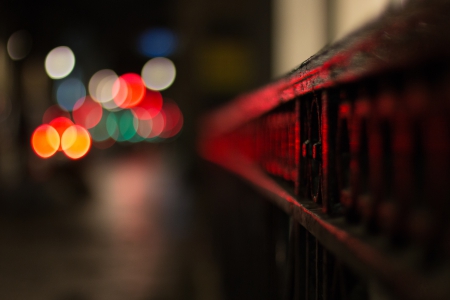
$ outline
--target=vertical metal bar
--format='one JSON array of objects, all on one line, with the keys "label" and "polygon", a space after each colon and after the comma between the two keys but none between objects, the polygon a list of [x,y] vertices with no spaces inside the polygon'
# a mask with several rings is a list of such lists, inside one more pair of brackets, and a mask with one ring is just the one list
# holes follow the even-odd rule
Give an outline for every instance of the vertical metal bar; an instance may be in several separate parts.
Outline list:
[{"label": "vertical metal bar", "polygon": [[282,139],[281,144],[282,142],[282,156],[280,162],[282,169],[283,173],[282,175],[285,180],[289,180],[290,176],[289,175],[289,167],[288,169],[289,163],[289,113],[284,111],[281,115],[280,122],[281,120]]},{"label": "vertical metal bar", "polygon": [[295,102],[295,171],[296,169],[294,181],[295,183],[295,194],[299,196],[300,188],[300,164],[301,146],[300,125],[301,127],[300,120],[300,99],[296,99]]},{"label": "vertical metal bar", "polygon": [[307,269],[306,265],[307,259],[307,248],[304,242],[306,241],[308,233],[305,228],[300,225],[301,224],[296,223],[297,235],[296,233],[297,238],[296,259],[296,269],[295,267],[296,281],[294,299],[298,299],[302,300],[307,299],[305,294],[307,279]]},{"label": "vertical metal bar", "polygon": [[351,121],[350,130],[350,151],[351,155],[350,166],[350,187],[352,192],[351,195],[350,207],[347,211],[347,220],[350,222],[359,222],[361,218],[361,214],[358,210],[358,201],[361,195],[367,194],[368,182],[368,161],[367,120],[367,115],[371,108],[366,89],[361,89],[360,94],[355,103],[355,113]]},{"label": "vertical metal bar", "polygon": [[323,280],[324,276],[323,271],[323,267],[324,263],[323,258],[324,249],[317,239],[316,240],[316,264],[315,268],[316,276],[316,300],[322,300],[323,298]]},{"label": "vertical metal bar", "polygon": [[338,97],[335,91],[323,91],[321,99],[322,104],[321,111],[321,120],[322,160],[322,208],[324,213],[332,213],[333,208],[338,201],[338,189],[336,163],[336,153],[337,149],[336,146],[337,140],[336,140],[338,124]]},{"label": "vertical metal bar", "polygon": [[310,198],[309,187],[308,171],[309,159],[308,157],[309,153],[309,145],[307,144],[309,137],[309,119],[310,99],[305,97],[301,99],[300,110],[300,137],[301,145],[302,149],[300,161],[300,196],[306,198]]},{"label": "vertical metal bar", "polygon": [[316,300],[316,243],[316,239],[311,233],[307,232],[305,240],[306,241],[305,245],[306,251],[306,266],[305,270],[306,276],[305,299],[310,300]]},{"label": "vertical metal bar", "polygon": [[335,299],[333,294],[332,293],[332,289],[334,270],[335,260],[333,255],[328,251],[324,248],[322,247],[323,251],[322,252],[323,261],[322,266],[323,277],[322,290],[323,300],[328,300]]},{"label": "vertical metal bar", "polygon": [[297,242],[295,225],[298,223],[294,221],[292,217],[290,219],[290,228],[288,246],[288,250],[286,262],[286,273],[284,297],[285,300],[290,300],[294,299],[295,290],[296,260],[296,244]]},{"label": "vertical metal bar", "polygon": [[296,156],[296,127],[297,121],[295,109],[294,105],[294,110],[291,115],[290,118],[291,118],[290,123],[290,139],[291,137],[290,144],[290,165],[291,179],[294,184],[294,188],[295,186],[296,180],[297,178],[296,173],[298,169],[297,165]]},{"label": "vertical metal bar", "polygon": [[330,146],[329,139],[331,138],[329,132],[328,104],[329,96],[328,91],[323,91],[321,97],[322,106],[321,113],[321,127],[319,130],[321,131],[322,149],[322,156],[321,154],[322,162],[322,185],[321,183],[322,191],[322,211],[327,214],[330,210],[330,206],[328,194],[329,181],[330,177],[329,171],[330,165],[329,161],[330,151]]},{"label": "vertical metal bar", "polygon": [[322,195],[321,191],[322,179],[322,169],[321,132],[321,96],[314,95],[314,97],[310,105],[308,112],[308,119],[309,131],[308,138],[310,145],[308,157],[308,169],[310,196],[313,201],[322,206]]}]

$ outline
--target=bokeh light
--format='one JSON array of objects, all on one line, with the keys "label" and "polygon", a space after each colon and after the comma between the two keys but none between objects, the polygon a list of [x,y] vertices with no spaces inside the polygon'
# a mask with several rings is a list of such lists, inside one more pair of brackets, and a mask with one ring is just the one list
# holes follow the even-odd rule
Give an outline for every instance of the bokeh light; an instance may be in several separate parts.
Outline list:
[{"label": "bokeh light", "polygon": [[176,70],[173,62],[169,59],[162,57],[158,57],[150,60],[145,64],[142,70],[141,75],[144,82],[147,88],[158,91],[166,89],[171,86],[175,79],[176,74]]},{"label": "bokeh light", "polygon": [[149,135],[145,137],[148,139],[153,139],[159,137],[160,135],[163,131],[165,127],[165,118],[162,111],[161,112],[156,115],[156,116],[152,118],[152,129]]},{"label": "bokeh light", "polygon": [[66,156],[72,159],[78,159],[86,155],[90,149],[91,143],[91,138],[89,133],[86,129],[81,126],[77,125],[73,125],[66,129],[62,136],[61,141],[62,149]]},{"label": "bokeh light", "polygon": [[101,103],[103,107],[104,108],[110,111],[115,112],[113,111],[118,111],[122,110],[122,108],[118,106],[117,105],[114,100],[114,99],[112,100],[107,102]]},{"label": "bokeh light", "polygon": [[113,85],[114,102],[115,102],[116,107],[118,107],[122,108],[122,106],[125,102],[127,98],[128,94],[128,86],[125,80],[121,77],[119,77],[115,82]]},{"label": "bokeh light", "polygon": [[26,57],[29,53],[31,49],[32,44],[32,40],[31,36],[28,31],[24,30],[20,30],[13,33],[8,40],[7,45],[7,51],[12,60],[20,60]]},{"label": "bokeh light", "polygon": [[[60,138],[61,138],[66,129],[75,124],[69,119],[65,117],[58,117],[54,119],[48,124],[51,126],[57,131]],[[60,152],[62,149],[61,144],[58,149]]]},{"label": "bokeh light", "polygon": [[42,119],[42,123],[47,124],[49,123],[54,119],[59,117],[63,117],[70,118],[70,113],[64,110],[58,105],[53,105],[46,109]]},{"label": "bokeh light", "polygon": [[158,114],[161,111],[163,103],[163,97],[159,91],[147,90],[146,94],[140,103],[135,107],[131,109],[135,117],[142,120],[147,120],[152,118]]},{"label": "bokeh light", "polygon": [[119,137],[119,132],[118,119],[116,115],[116,113],[109,113],[106,119],[106,129],[108,133],[109,137],[117,141]]},{"label": "bokeh light", "polygon": [[122,108],[129,108],[134,107],[140,103],[145,95],[146,89],[141,77],[137,74],[133,73],[128,73],[119,77],[116,81],[113,86],[114,102],[115,100],[116,105]]},{"label": "bokeh light", "polygon": [[137,134],[143,138],[148,138],[150,135],[152,131],[153,126],[153,122],[152,118],[148,119],[142,119],[134,118],[133,123],[135,129]]},{"label": "bokeh light", "polygon": [[35,129],[35,131],[33,132],[31,140],[32,148],[37,155],[43,158],[47,158],[52,156],[59,149],[60,145],[60,137],[56,129],[51,126],[47,124],[44,124]]},{"label": "bokeh light", "polygon": [[75,65],[75,58],[74,54],[70,48],[65,46],[61,46],[56,48],[55,48],[49,52],[45,60],[45,68],[47,73],[50,78],[55,79],[60,79],[65,77],[69,75],[72,71]]},{"label": "bokeh light", "polygon": [[106,141],[107,139],[111,138],[111,136],[108,132],[107,127],[107,121],[108,117],[111,113],[107,111],[103,111],[102,114],[101,118],[98,124],[92,128],[88,129],[90,133],[93,140],[93,141],[100,142]]},{"label": "bokeh light", "polygon": [[101,121],[103,111],[102,107],[99,103],[94,101],[91,97],[87,96],[85,99],[81,98],[75,103],[74,108],[72,112],[72,116],[75,123],[82,126],[87,129],[91,128],[97,125]]},{"label": "bokeh light", "polygon": [[66,129],[74,124],[71,120],[65,117],[57,117],[50,122],[49,125],[56,129],[60,137],[61,137]]},{"label": "bokeh light", "polygon": [[106,121],[106,128],[110,137],[114,139],[119,142],[130,141],[136,134],[136,130],[134,126],[134,116],[130,110],[122,110],[114,113],[110,113]]},{"label": "bokeh light", "polygon": [[183,126],[184,119],[181,111],[178,106],[174,101],[170,100],[166,100],[163,106],[163,110],[165,117],[165,124],[163,132],[160,135],[160,137],[169,138],[173,137],[178,134],[181,130]]},{"label": "bokeh light", "polygon": [[125,110],[121,112],[118,124],[119,128],[119,134],[118,141],[128,141],[132,139],[136,134],[136,130],[134,126],[134,117],[130,110]]},{"label": "bokeh light", "polygon": [[83,101],[86,95],[86,90],[84,85],[79,79],[75,78],[69,78],[62,81],[57,85],[56,96],[57,101],[61,108],[68,111],[72,111],[76,102],[82,99]]},{"label": "bokeh light", "polygon": [[104,69],[95,73],[91,78],[88,86],[89,92],[92,98],[96,101],[103,104],[105,103],[112,102],[115,95],[113,93],[113,86],[118,78],[117,74],[112,70],[108,69]]},{"label": "bokeh light", "polygon": [[177,44],[177,37],[171,29],[165,28],[153,28],[148,30],[141,34],[139,41],[138,49],[141,54],[148,57],[168,56],[172,55],[176,48]]}]

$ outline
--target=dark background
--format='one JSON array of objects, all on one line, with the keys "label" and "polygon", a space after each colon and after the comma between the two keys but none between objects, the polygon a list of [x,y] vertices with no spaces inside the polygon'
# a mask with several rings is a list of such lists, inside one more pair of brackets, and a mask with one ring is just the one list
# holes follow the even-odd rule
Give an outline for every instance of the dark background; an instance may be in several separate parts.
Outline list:
[{"label": "dark background", "polygon": [[[241,182],[198,158],[195,148],[200,116],[208,110],[219,106],[239,93],[266,83],[270,78],[270,0],[192,1],[82,1],[1,1],[0,6],[0,45],[4,50],[9,36],[18,30],[28,30],[32,39],[31,53],[21,61],[12,61],[3,50],[0,62],[0,100],[12,106],[12,112],[0,120],[0,240],[0,299],[267,299],[276,297],[274,266],[266,261],[274,254],[269,242],[273,229],[265,227],[272,218],[268,203],[263,202]],[[96,71],[106,68],[112,69],[119,75],[130,72],[138,73],[149,58],[138,53],[138,38],[144,31],[156,27],[170,28],[178,37],[178,49],[170,56],[177,68],[177,76],[173,86],[161,93],[177,102],[183,112],[185,124],[177,140],[158,144],[116,145],[106,150],[93,149],[86,157],[78,161],[69,161],[61,155],[45,160],[36,157],[29,146],[30,135],[39,124],[46,108],[56,103],[53,90],[54,81],[47,77],[44,70],[44,59],[48,52],[58,46],[69,46],[77,56],[75,70],[86,85]],[[242,203],[232,197],[234,190],[248,195],[249,202]],[[26,86],[36,87],[39,93],[34,94],[27,91]]]}]

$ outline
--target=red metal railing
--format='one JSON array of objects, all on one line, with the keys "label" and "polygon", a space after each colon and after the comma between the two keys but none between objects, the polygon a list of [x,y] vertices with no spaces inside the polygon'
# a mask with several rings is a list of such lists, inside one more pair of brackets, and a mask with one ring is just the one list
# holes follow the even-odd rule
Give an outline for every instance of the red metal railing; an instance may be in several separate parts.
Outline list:
[{"label": "red metal railing", "polygon": [[[450,191],[450,72],[450,4],[446,1],[413,1],[402,11],[392,11],[379,20],[344,40],[322,51],[301,65],[289,75],[255,91],[238,97],[225,106],[205,116],[202,124],[199,151],[204,158],[220,165],[244,177],[282,208],[317,240],[316,250],[323,246],[359,274],[380,282],[398,299],[450,299],[449,275],[450,241],[449,221]],[[326,287],[322,284],[316,295],[324,295]],[[317,254],[315,260],[324,256]]]}]

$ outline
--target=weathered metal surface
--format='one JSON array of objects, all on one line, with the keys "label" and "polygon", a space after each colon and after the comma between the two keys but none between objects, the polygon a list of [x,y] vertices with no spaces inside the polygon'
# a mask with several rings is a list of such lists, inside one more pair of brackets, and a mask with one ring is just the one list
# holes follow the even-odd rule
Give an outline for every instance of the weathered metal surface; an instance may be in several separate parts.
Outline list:
[{"label": "weathered metal surface", "polygon": [[[321,245],[367,280],[367,286],[379,282],[397,299],[450,299],[450,254],[450,226],[449,222],[450,196],[450,64],[450,1],[430,1],[411,1],[403,11],[391,11],[379,20],[340,42],[318,53],[285,77],[258,90],[238,97],[224,107],[209,114],[203,119],[199,149],[201,155],[248,180],[310,232],[320,242],[315,249],[320,252]],[[324,262],[318,252],[313,257],[317,263],[315,271],[315,294],[319,300],[326,297],[329,274],[318,269]],[[307,278],[304,289],[312,290],[312,278]]]}]

